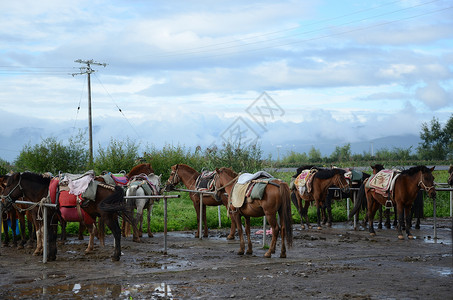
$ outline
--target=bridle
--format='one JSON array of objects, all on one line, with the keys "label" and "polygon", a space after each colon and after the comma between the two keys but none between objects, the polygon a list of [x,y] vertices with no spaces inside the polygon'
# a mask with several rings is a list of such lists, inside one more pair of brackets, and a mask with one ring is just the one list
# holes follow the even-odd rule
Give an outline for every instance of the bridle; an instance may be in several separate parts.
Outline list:
[{"label": "bridle", "polygon": [[[343,184],[339,176],[337,180],[337,185],[340,189],[344,190],[349,189],[349,184],[347,183],[348,184]],[[343,174],[339,174],[340,176],[344,176]],[[346,181],[349,179],[345,179]]]},{"label": "bridle", "polygon": [[[170,177],[167,181],[167,184],[170,185],[174,185],[180,182],[180,178],[177,171],[178,171],[178,169],[179,165],[176,165],[175,170],[171,172]],[[170,182],[170,178],[172,179]]]},{"label": "bridle", "polygon": [[[217,193],[224,189],[228,186],[234,183],[238,180],[239,175],[237,175],[237,176],[230,180],[229,182],[222,186],[218,188],[217,187],[215,184],[215,193]],[[215,182],[217,183],[217,179],[221,178],[220,177],[218,173],[216,172],[215,178]]]},{"label": "bridle", "polygon": [[423,189],[427,192],[429,193],[430,190],[435,188],[434,183],[433,185],[428,187],[428,185],[427,187],[423,181],[423,173],[421,173],[420,176],[420,180],[417,186],[421,187]]},{"label": "bridle", "polygon": [[[6,207],[10,207],[8,206],[16,201],[11,197],[12,193],[17,189],[15,188],[19,188],[22,193],[22,197],[23,199],[25,196],[23,189],[21,185],[21,180],[22,178],[19,174],[19,180],[15,187],[5,196],[6,195],[1,195],[2,203],[4,199],[6,203]],[[21,197],[17,197],[20,198],[22,198]]]}]

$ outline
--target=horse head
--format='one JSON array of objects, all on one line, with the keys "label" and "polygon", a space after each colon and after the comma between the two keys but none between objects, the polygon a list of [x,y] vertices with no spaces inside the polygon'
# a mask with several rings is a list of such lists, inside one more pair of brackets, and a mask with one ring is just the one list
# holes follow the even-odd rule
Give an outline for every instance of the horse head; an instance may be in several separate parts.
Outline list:
[{"label": "horse head", "polygon": [[351,183],[350,176],[352,176],[351,172],[348,172],[348,173],[341,169],[334,169],[335,174],[334,177],[336,178],[335,181],[335,185],[340,188],[342,192],[347,193],[349,192],[350,187]]},{"label": "horse head", "polygon": [[421,166],[420,169],[420,180],[418,184],[419,187],[427,192],[429,197],[433,199],[435,199],[436,195],[435,183],[434,182],[434,177],[432,173],[433,172],[435,167],[430,168],[424,167],[426,166]]},{"label": "horse head", "polygon": [[7,208],[12,205],[15,201],[22,197],[24,197],[24,193],[23,189],[21,185],[21,173],[16,172],[9,176],[3,178],[2,183],[1,185],[3,190],[1,196],[2,202],[5,206]]},{"label": "horse head", "polygon": [[171,172],[170,176],[166,182],[165,191],[169,191],[174,190],[176,185],[181,181],[180,177],[178,175],[178,164],[171,166]]},{"label": "horse head", "polygon": [[238,176],[239,175],[232,170],[232,169],[224,167],[220,167],[222,168],[216,168],[215,173],[216,171],[215,180],[215,193],[216,193],[215,197],[217,200],[222,198],[221,197],[224,192],[225,194],[225,188],[235,183],[236,180]]},{"label": "horse head", "polygon": [[162,186],[161,181],[162,173],[161,175],[157,175],[153,173],[150,173],[152,174],[147,175],[149,182],[156,187],[157,191],[157,195],[158,193],[160,195],[162,192]]}]

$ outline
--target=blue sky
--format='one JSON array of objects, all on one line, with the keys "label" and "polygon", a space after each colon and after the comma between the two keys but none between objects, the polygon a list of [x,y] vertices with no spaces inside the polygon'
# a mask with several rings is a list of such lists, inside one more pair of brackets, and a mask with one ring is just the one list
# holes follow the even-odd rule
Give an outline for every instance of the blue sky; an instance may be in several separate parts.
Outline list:
[{"label": "blue sky", "polygon": [[[453,2],[444,0],[429,1],[181,1],[4,1],[0,3],[0,116],[4,125],[0,137],[0,158],[13,162],[26,143],[35,144],[50,136],[64,141],[88,126],[86,75],[75,75],[83,65],[73,61],[79,59],[107,63],[107,67],[92,65],[96,72],[91,75],[94,136],[94,146],[104,145],[112,139],[122,140],[129,138],[140,144],[142,149],[170,144],[177,144],[190,148],[220,145],[226,140],[244,143],[257,140],[275,159],[277,148],[282,155],[289,151],[306,152],[311,146],[328,150],[349,143],[364,143],[390,135],[419,135],[421,124],[435,117],[443,124],[453,113]],[[395,145],[383,145],[390,149]]]}]

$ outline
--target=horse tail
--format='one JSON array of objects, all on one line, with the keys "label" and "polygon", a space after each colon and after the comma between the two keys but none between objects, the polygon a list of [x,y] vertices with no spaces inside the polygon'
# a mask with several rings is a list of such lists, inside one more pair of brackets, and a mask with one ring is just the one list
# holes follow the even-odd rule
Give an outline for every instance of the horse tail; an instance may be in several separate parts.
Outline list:
[{"label": "horse tail", "polygon": [[354,206],[352,210],[349,215],[349,218],[352,218],[360,209],[366,202],[365,186],[365,182],[363,183],[362,183],[359,189]]},{"label": "horse tail", "polygon": [[280,210],[281,212],[281,222],[284,222],[285,228],[286,238],[286,242],[288,247],[292,247],[293,237],[292,223],[291,200],[289,187],[287,183],[285,182],[281,182],[280,185],[280,194],[282,202],[282,206]]}]

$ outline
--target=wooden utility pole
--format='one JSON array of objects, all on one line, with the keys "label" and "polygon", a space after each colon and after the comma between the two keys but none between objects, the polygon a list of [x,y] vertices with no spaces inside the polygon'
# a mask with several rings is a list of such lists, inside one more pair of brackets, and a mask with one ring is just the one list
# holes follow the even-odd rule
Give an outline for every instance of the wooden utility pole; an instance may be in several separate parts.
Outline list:
[{"label": "wooden utility pole", "polygon": [[97,65],[106,67],[107,65],[106,63],[102,63],[96,62],[91,59],[92,60],[85,60],[77,59],[79,60],[75,60],[75,62],[87,65],[85,66],[80,67],[80,72],[78,73],[73,73],[72,76],[79,75],[87,74],[88,90],[88,108],[89,130],[89,167],[92,168],[93,166],[93,150],[92,127],[92,121],[91,98],[91,83],[90,74],[95,72],[96,70],[91,69],[91,65]]}]

